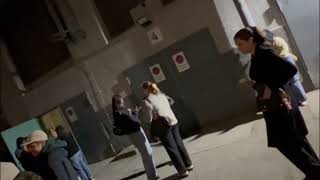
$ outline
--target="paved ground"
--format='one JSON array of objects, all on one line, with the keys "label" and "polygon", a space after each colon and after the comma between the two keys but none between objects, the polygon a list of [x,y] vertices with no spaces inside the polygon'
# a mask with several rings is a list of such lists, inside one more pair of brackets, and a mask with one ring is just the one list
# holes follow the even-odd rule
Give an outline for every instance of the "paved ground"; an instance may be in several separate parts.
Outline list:
[{"label": "paved ground", "polygon": [[[195,169],[186,180],[302,180],[305,176],[296,168],[275,149],[267,147],[265,123],[261,117],[254,117],[249,115],[240,118],[217,124],[206,130],[202,134],[186,139],[185,143],[190,153],[195,166]],[[93,170],[96,180],[110,180],[129,179],[146,180],[140,156],[132,154],[133,146],[124,151],[122,154],[131,156],[118,161],[111,162],[112,158],[91,166]],[[319,152],[319,91],[314,91],[308,94],[310,105],[301,109],[303,113],[310,132],[308,137],[316,151]],[[174,167],[170,165],[168,157],[162,146],[154,147],[154,153],[156,164],[159,166],[158,171],[162,179],[167,180],[173,180],[178,179]]]}]

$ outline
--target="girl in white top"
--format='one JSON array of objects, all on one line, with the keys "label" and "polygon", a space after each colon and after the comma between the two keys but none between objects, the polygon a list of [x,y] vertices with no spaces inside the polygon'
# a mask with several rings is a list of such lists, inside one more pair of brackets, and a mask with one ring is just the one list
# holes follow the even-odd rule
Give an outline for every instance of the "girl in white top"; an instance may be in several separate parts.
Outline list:
[{"label": "girl in white top", "polygon": [[[147,99],[149,100],[144,100],[144,104],[146,112],[147,113],[146,116],[147,121],[152,121],[153,114],[155,111],[160,115],[158,116],[167,117],[169,125],[172,126],[178,124],[178,121],[172,109],[171,110],[171,105],[175,104],[174,103],[174,100],[168,96],[158,91],[159,93],[156,94],[152,93],[148,94]],[[155,83],[154,86],[156,86]]]},{"label": "girl in white top", "polygon": [[167,120],[170,127],[168,131],[164,134],[159,137],[162,143],[171,159],[181,178],[188,177],[189,171],[193,170],[193,166],[191,160],[180,135],[178,124],[178,121],[174,113],[171,108],[174,102],[172,98],[169,97],[162,93],[155,83],[149,82],[144,82],[142,88],[143,88],[146,99],[143,101],[142,112],[147,121],[151,122],[155,119],[153,118],[158,115],[162,117],[166,117],[165,119]]}]

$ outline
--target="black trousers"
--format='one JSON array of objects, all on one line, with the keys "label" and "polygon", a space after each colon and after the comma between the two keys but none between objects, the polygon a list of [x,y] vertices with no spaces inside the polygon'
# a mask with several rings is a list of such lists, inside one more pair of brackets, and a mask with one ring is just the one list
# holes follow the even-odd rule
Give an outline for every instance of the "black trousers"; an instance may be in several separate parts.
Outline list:
[{"label": "black trousers", "polygon": [[170,127],[169,132],[164,135],[160,138],[160,139],[168,154],[173,164],[179,173],[183,173],[186,171],[186,167],[188,167],[192,165],[192,163],[188,153],[185,147],[179,131],[178,125],[173,125],[175,126]]},{"label": "black trousers", "polygon": [[305,174],[307,178],[314,179],[320,179],[320,162],[317,156],[309,142],[306,138],[301,142],[290,140],[286,141],[277,146],[278,150],[287,158],[298,168]]}]

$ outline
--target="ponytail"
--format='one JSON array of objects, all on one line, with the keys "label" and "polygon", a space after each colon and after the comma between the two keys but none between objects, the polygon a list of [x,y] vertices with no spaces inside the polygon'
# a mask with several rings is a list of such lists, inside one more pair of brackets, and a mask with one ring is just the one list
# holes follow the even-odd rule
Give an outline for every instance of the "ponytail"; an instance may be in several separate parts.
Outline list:
[{"label": "ponytail", "polygon": [[240,30],[235,34],[234,39],[239,39],[247,41],[252,37],[254,42],[255,42],[259,45],[261,45],[265,44],[266,40],[266,36],[264,32],[258,28],[256,27],[247,27]]},{"label": "ponytail", "polygon": [[119,110],[118,107],[119,104],[121,99],[122,99],[122,96],[118,95],[114,95],[112,99],[112,104],[113,116],[115,117],[116,116],[116,112]]},{"label": "ponytail", "polygon": [[158,88],[157,84],[149,81],[145,82],[144,82],[142,86],[142,88],[146,90],[150,93],[155,95],[160,93],[160,89]]}]

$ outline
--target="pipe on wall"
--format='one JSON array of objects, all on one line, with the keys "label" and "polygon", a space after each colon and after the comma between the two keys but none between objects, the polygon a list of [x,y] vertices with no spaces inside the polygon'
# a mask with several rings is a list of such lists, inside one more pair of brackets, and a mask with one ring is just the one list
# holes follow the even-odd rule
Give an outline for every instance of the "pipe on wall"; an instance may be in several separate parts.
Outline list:
[{"label": "pipe on wall", "polygon": [[236,0],[238,4],[239,8],[239,10],[241,14],[246,22],[243,23],[247,25],[250,26],[256,26],[256,24],[252,15],[250,11],[247,3],[246,0]]}]

